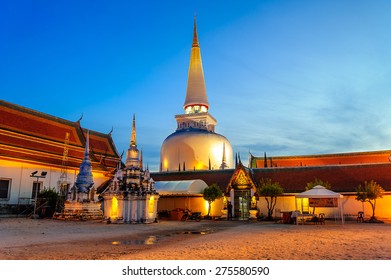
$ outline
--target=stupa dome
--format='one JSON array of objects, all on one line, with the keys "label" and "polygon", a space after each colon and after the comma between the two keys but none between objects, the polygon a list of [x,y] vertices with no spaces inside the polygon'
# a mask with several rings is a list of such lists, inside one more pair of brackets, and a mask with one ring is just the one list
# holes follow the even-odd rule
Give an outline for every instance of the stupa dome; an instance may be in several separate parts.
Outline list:
[{"label": "stupa dome", "polygon": [[223,168],[234,168],[232,147],[227,138],[212,131],[190,127],[189,129],[178,130],[167,137],[162,144],[160,155],[161,161],[161,171],[169,171],[198,170],[218,169],[222,168],[222,164],[224,161],[225,165]]}]

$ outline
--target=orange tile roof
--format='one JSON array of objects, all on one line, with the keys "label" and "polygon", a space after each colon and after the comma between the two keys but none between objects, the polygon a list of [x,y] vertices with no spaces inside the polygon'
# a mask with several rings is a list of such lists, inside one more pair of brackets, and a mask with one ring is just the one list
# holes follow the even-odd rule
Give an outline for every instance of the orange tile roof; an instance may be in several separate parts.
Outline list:
[{"label": "orange tile roof", "polygon": [[[62,167],[65,136],[69,132],[68,158],[67,163],[67,168],[79,168],[81,162],[83,158],[87,129],[81,127],[79,122],[72,122],[4,101],[0,99],[0,158],[4,159],[24,162],[45,164],[57,167]],[[121,160],[115,147],[111,134],[105,134],[90,130],[90,144],[91,160],[94,171],[100,171],[111,172],[116,168],[117,162]]]}]

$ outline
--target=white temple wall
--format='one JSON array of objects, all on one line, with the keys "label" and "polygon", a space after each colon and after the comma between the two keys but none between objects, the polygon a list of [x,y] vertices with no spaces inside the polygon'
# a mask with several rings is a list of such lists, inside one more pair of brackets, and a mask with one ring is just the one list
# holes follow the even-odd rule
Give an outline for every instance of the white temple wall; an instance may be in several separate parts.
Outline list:
[{"label": "white temple wall", "polygon": [[126,204],[126,201],[121,197],[117,197],[118,204],[117,213],[117,219],[122,220],[124,217],[124,204]]},{"label": "white temple wall", "polygon": [[[161,196],[157,207],[157,211],[172,211],[179,208],[182,209],[189,209],[196,212],[201,212],[203,216],[207,214],[208,208],[206,201],[204,200],[202,196],[182,197],[168,196]],[[343,207],[343,212],[345,220],[355,220],[359,211],[364,211],[365,219],[369,219],[372,214],[372,210],[371,205],[367,202],[363,204],[355,199],[356,195],[354,192],[349,194],[344,194],[344,198],[340,200]],[[382,198],[377,199],[375,212],[375,216],[380,219],[391,219],[391,192],[386,192]],[[297,202],[295,196],[287,194],[283,196],[279,196],[274,210],[278,209],[283,212],[296,210],[296,203],[299,211],[301,208],[299,199]],[[317,207],[315,210],[315,214],[324,213],[327,219],[341,216],[337,207]],[[211,216],[221,216],[221,210],[224,208],[223,199],[221,198],[212,203]],[[267,204],[264,197],[260,197],[257,203],[257,207],[264,216],[267,216]],[[309,211],[313,211],[312,206]],[[275,211],[272,215],[275,216]]]},{"label": "white temple wall", "polygon": [[[348,194],[342,194],[345,196],[340,200],[343,207],[343,212],[345,219],[356,219],[357,215],[359,211],[364,211],[365,218],[368,219],[372,216],[372,209],[371,205],[367,202],[363,204],[363,203],[356,200],[356,193],[350,193]],[[391,219],[391,192],[386,192],[383,197],[376,200],[375,216],[380,219]],[[296,203],[294,195],[287,195],[283,196],[279,196],[274,210],[279,209],[282,211],[292,211],[296,210]],[[339,217],[338,208],[326,207],[318,207],[315,209],[315,213],[325,213],[326,218],[333,218],[336,213]],[[266,201],[264,197],[260,197],[257,206],[261,213],[263,213],[266,217],[267,213],[267,205]],[[297,205],[299,211],[301,209],[300,204],[300,200],[298,200]],[[310,207],[310,212],[314,211],[312,207]]]},{"label": "white temple wall", "polygon": [[[356,200],[356,193],[348,195],[344,195],[343,203],[344,207],[344,214],[349,217],[350,215],[357,216],[358,211],[364,211],[364,218],[367,219],[372,216],[372,209],[371,205],[367,202],[363,203]],[[376,200],[375,216],[380,219],[391,219],[391,192],[386,192],[383,197]]]},{"label": "white temple wall", "polygon": [[[104,194],[104,218],[109,220],[109,217],[112,221],[116,221],[120,220],[126,223],[140,223],[138,222],[149,223],[154,222],[157,214],[159,195],[134,196],[130,196],[123,198],[119,196],[119,197],[113,194]],[[115,210],[114,207],[118,207]]]},{"label": "white temple wall", "polygon": [[[170,196],[160,196],[159,201],[157,205],[157,211],[170,211],[178,209],[188,209],[194,212],[201,212],[202,217],[203,216],[207,215],[208,211],[208,204],[201,195],[199,196],[180,197]],[[211,216],[221,216],[222,212],[221,211],[224,207],[223,198],[215,200],[212,204]]]},{"label": "white temple wall", "polygon": [[[40,175],[42,171],[46,171],[47,173],[45,178],[39,178],[38,182],[41,182],[41,190],[44,188],[53,188],[58,190],[58,184],[61,174],[61,169],[44,165],[32,164],[4,160],[0,160],[0,180],[9,180],[10,184],[7,199],[0,199],[0,204],[30,204],[32,199],[36,198],[32,195],[33,188],[33,183],[37,182],[38,178],[30,177],[31,172],[38,171],[37,175]],[[107,177],[100,173],[93,172],[94,186],[97,187],[107,180]],[[78,170],[69,169],[67,173],[67,180],[71,187],[76,179]]]},{"label": "white temple wall", "polygon": [[173,196],[161,196],[157,205],[157,211],[171,211],[179,208],[180,209],[189,209],[192,211],[196,212],[200,212],[203,214],[201,215],[206,215],[208,210],[207,207],[206,201],[204,200],[202,196],[177,197]]}]

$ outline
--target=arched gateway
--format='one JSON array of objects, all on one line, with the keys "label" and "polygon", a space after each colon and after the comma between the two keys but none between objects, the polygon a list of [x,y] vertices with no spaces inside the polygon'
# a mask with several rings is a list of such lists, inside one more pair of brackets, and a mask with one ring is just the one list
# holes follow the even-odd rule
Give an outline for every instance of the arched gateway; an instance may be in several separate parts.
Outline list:
[{"label": "arched gateway", "polygon": [[240,220],[245,220],[249,219],[249,209],[256,207],[256,199],[255,201],[256,187],[254,181],[252,177],[249,169],[243,166],[242,162],[239,162],[230,180],[226,190],[226,195],[233,206],[233,217]]}]

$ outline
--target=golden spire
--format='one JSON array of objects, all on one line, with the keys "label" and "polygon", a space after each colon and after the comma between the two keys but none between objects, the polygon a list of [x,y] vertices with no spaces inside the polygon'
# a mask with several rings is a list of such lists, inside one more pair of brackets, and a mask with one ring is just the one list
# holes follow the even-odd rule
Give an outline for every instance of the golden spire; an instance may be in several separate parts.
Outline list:
[{"label": "golden spire", "polygon": [[130,144],[130,146],[136,146],[136,129],[135,114],[133,115],[132,130]]},{"label": "golden spire", "polygon": [[196,23],[196,17],[194,17],[193,44],[192,45],[190,59],[190,63],[188,73],[188,80],[186,96],[184,107],[185,111],[189,107],[191,108],[195,106],[203,106],[205,107],[204,111],[208,109],[209,105],[206,93],[206,89],[203,70],[202,63],[200,48],[198,40],[197,30]]},{"label": "golden spire", "polygon": [[131,134],[130,145],[129,149],[127,151],[126,162],[125,164],[127,168],[134,167],[139,167],[140,160],[139,153],[136,142],[136,128],[135,115],[133,115],[132,132]]},{"label": "golden spire", "polygon": [[199,47],[198,37],[197,33],[196,20],[196,16],[194,16],[194,23],[193,36],[193,40],[192,47]]}]

